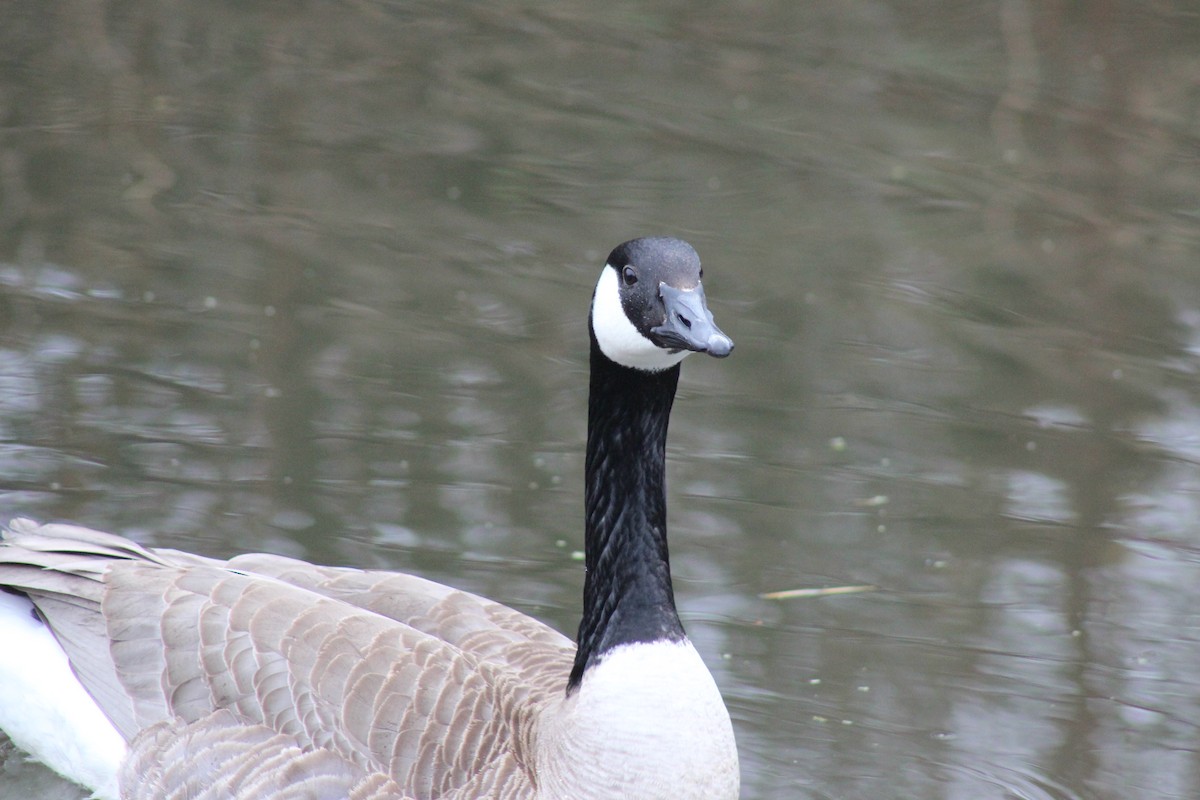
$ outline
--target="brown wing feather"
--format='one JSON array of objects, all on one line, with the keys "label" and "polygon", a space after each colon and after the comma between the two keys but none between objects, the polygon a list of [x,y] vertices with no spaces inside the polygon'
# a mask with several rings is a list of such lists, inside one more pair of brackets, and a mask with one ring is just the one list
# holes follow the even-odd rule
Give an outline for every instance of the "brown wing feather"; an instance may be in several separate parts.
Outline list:
[{"label": "brown wing feather", "polygon": [[525,797],[531,794],[531,741],[541,709],[561,695],[573,653],[571,642],[539,622],[490,601],[409,575],[316,567],[276,556],[243,556],[226,563],[187,554],[148,550],[119,537],[72,526],[35,526],[21,521],[0,550],[0,582],[26,590],[57,633],[85,685],[131,742],[134,774],[147,776],[131,796],[169,796],[181,786],[210,778],[216,743],[234,726],[250,739],[265,731],[271,734],[242,749],[260,754],[243,760],[249,785],[277,786],[283,771],[313,769],[311,780],[340,797]]},{"label": "brown wing feather", "polygon": [[410,574],[317,566],[280,556],[253,554],[234,557],[228,566],[272,577],[402,622],[472,654],[514,670],[530,692],[539,698],[562,694],[574,656],[575,645],[568,638],[539,621],[499,603]]},{"label": "brown wing feather", "polygon": [[307,800],[409,800],[410,796],[385,775],[355,768],[326,750],[301,750],[291,738],[261,725],[248,725],[228,711],[219,711],[188,724],[180,720],[159,723],[142,731],[132,742],[130,755],[123,767],[121,779],[124,800],[219,800],[236,797]]}]

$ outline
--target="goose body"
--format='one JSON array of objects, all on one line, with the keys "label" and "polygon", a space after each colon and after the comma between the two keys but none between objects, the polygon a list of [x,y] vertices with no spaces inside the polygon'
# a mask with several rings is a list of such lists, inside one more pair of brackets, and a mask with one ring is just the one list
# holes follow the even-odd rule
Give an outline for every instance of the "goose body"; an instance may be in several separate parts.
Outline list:
[{"label": "goose body", "polygon": [[683,631],[674,605],[666,543],[665,439],[681,361],[691,351],[727,356],[733,344],[714,324],[703,295],[699,259],[688,244],[674,239],[637,239],[620,246],[609,256],[593,296],[586,484],[584,609],[576,643],[538,621],[492,601],[408,574],[317,566],[281,556],[250,554],[223,561],[173,550],[144,548],[123,537],[66,524],[9,523],[0,554],[0,729],[49,766],[107,798],[354,798],[565,800],[731,800],[739,795],[738,763],[730,719],[711,675]]}]

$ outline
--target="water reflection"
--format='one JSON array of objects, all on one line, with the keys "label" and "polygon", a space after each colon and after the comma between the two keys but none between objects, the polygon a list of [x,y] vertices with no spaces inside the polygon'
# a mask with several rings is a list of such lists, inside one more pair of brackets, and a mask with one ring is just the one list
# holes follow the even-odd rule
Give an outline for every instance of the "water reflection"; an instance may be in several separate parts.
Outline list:
[{"label": "water reflection", "polygon": [[[685,622],[724,689],[739,732],[746,797],[1161,798],[1198,795],[1195,740],[1200,654],[1195,586],[1200,285],[1196,280],[1195,17],[1187,3],[1070,5],[999,3],[701,6],[404,4],[337,6],[9,3],[0,12],[0,94],[8,111],[0,137],[0,479],[4,514],[73,519],[212,554],[260,548],[330,562],[409,569],[499,598],[571,631],[578,611],[586,299],[603,254],[623,237],[662,231],[690,238],[705,259],[711,304],[739,349],[726,363],[687,363],[670,444],[673,559]],[[862,583],[883,587],[875,594],[778,603],[757,599],[764,590]],[[27,791],[29,773],[5,757],[0,797],[58,796],[63,787],[44,775]]]}]

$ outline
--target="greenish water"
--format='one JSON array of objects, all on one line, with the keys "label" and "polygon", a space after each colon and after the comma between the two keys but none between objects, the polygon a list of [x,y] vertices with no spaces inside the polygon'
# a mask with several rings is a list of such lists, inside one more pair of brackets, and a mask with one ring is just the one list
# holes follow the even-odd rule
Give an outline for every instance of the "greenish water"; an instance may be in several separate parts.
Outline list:
[{"label": "greenish water", "polygon": [[[0,515],[68,519],[211,555],[265,549],[324,562],[410,570],[498,599],[572,632],[579,609],[587,301],[604,255],[620,240],[656,232],[689,238],[704,258],[710,306],[738,348],[728,361],[687,361],[668,451],[673,568],[684,621],[724,692],[738,731],[745,798],[1152,799],[1200,795],[1196,729],[1200,714],[1200,157],[1200,17],[1189,4],[873,3],[181,3],[7,2],[0,23]],[[70,786],[4,752],[0,798],[81,796]],[[764,591],[854,584],[878,585],[876,593],[781,601],[759,599]]]}]

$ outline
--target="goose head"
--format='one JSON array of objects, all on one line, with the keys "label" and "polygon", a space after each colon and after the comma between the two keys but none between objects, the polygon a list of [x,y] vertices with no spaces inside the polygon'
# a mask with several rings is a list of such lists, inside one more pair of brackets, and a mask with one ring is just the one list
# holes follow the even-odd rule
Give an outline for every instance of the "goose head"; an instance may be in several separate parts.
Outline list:
[{"label": "goose head", "polygon": [[590,317],[592,337],[603,355],[617,364],[644,371],[657,372],[676,365],[692,352],[701,352],[720,358],[729,355],[734,346],[732,340],[717,327],[707,306],[702,283],[702,267],[696,251],[683,240],[664,237],[633,239],[616,247],[609,256],[594,292]]}]

